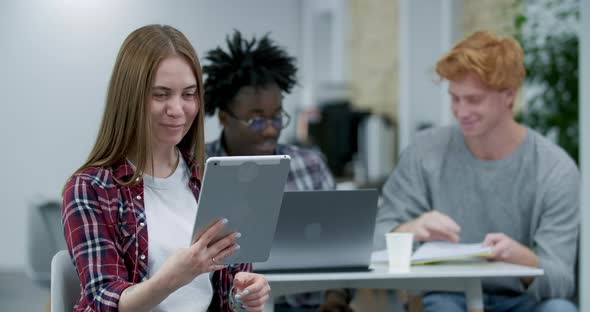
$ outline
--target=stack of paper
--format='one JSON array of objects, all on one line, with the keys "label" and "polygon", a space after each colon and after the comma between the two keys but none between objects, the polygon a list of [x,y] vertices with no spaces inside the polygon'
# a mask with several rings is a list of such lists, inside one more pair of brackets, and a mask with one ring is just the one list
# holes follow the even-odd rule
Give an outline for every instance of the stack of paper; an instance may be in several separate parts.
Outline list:
[{"label": "stack of paper", "polygon": [[422,264],[453,260],[460,260],[491,255],[492,250],[492,246],[485,246],[481,243],[471,244],[462,244],[439,241],[434,242],[427,242],[422,245],[413,253],[411,262],[414,264]]},{"label": "stack of paper", "polygon": [[[413,253],[411,261],[412,265],[416,265],[455,260],[467,260],[490,255],[492,250],[492,246],[485,246],[481,243],[473,244],[462,244],[439,241],[434,242],[428,242],[423,244]],[[371,263],[376,264],[384,264],[388,262],[388,257],[387,250],[380,250],[382,251],[377,251],[372,254]]]}]

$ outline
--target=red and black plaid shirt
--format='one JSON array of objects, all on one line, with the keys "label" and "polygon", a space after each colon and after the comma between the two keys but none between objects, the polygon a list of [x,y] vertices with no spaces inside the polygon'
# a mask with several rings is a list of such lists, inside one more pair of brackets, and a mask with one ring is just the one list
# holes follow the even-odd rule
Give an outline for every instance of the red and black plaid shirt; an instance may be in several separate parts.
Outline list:
[{"label": "red and black plaid shirt", "polygon": [[[146,280],[148,273],[148,234],[143,195],[143,181],[131,186],[123,186],[114,180],[125,181],[133,175],[133,169],[125,160],[115,166],[107,168],[99,167],[87,168],[71,177],[67,182],[63,196],[63,206],[62,215],[66,242],[81,282],[81,297],[75,311],[118,311],[118,302],[123,289]],[[212,279],[214,295],[208,311],[232,311],[229,305],[229,291],[236,273],[243,271],[251,271],[251,264],[239,264],[215,272]],[[191,171],[189,186],[197,199],[199,194],[200,184],[196,166],[188,154],[182,153]]]}]

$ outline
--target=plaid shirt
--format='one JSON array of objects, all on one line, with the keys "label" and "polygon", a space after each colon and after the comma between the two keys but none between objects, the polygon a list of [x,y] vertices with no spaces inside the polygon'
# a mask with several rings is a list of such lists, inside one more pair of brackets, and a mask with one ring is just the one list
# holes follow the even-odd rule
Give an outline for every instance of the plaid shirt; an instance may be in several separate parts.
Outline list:
[{"label": "plaid shirt", "polygon": [[[116,182],[128,179],[133,173],[133,169],[125,160],[115,166],[107,168],[99,167],[87,168],[73,175],[67,182],[64,190],[62,215],[66,242],[81,282],[81,298],[74,311],[118,311],[118,302],[123,289],[146,280],[148,272],[148,232],[143,197],[143,181],[131,186],[124,186]],[[251,264],[239,264],[215,272],[212,278],[214,295],[208,311],[232,311],[229,305],[229,292],[235,274],[241,271],[251,271]],[[197,167],[187,153],[182,153],[191,171],[191,175],[188,185],[198,200],[200,185]]]},{"label": "plaid shirt", "polygon": [[[298,146],[277,144],[276,155],[288,155],[291,157],[290,168],[285,189],[287,191],[322,190],[330,190],[335,189],[335,182],[332,175],[322,158],[320,154],[312,150],[299,148]],[[220,139],[206,144],[206,153],[207,157],[222,156],[228,156]]]}]

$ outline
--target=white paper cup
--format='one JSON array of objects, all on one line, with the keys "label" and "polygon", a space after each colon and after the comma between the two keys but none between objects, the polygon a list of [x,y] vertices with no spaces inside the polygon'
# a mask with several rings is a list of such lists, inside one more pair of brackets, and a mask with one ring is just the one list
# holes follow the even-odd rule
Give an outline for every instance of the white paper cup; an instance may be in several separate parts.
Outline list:
[{"label": "white paper cup", "polygon": [[389,271],[394,272],[406,272],[410,271],[412,249],[413,243],[413,233],[385,233],[386,241],[389,264]]}]

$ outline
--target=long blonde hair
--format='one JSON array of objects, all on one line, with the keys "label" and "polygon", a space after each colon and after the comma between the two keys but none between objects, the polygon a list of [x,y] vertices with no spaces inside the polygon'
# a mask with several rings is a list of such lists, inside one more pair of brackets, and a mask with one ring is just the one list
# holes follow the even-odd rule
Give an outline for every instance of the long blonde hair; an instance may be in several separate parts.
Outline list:
[{"label": "long blonde hair", "polygon": [[129,181],[118,181],[125,185],[136,183],[143,174],[147,164],[147,155],[151,152],[150,129],[147,104],[156,71],[158,66],[162,60],[170,56],[179,55],[185,58],[191,66],[196,77],[197,83],[196,97],[199,105],[198,114],[191,127],[178,145],[180,151],[189,151],[195,164],[202,170],[205,156],[203,106],[203,90],[201,66],[197,55],[193,47],[185,36],[175,28],[165,25],[147,25],[134,31],[127,37],[119,51],[108,88],[105,109],[95,144],[86,162],[77,171],[90,167],[109,167],[124,160],[132,150],[136,153],[136,170]]}]

